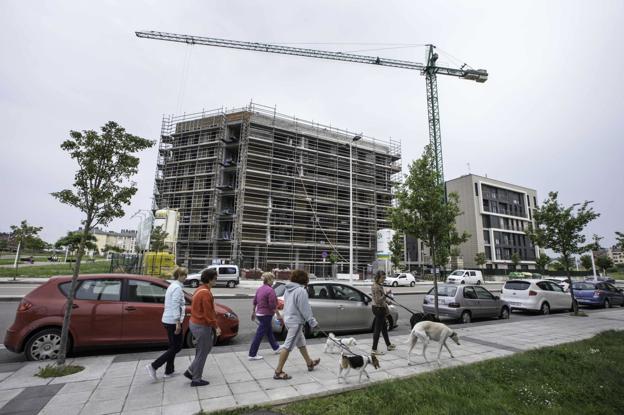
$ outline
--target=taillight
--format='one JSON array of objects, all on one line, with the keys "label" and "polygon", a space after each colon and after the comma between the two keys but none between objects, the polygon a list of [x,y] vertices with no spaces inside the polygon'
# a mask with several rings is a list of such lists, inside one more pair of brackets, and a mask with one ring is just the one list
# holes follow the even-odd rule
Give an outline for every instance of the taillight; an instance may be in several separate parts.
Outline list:
[{"label": "taillight", "polygon": [[450,303],[449,302],[448,307],[453,308],[459,308],[460,306],[460,304],[458,303],[452,302],[454,303]]},{"label": "taillight", "polygon": [[536,291],[530,290],[529,291],[528,295],[531,296],[536,296],[538,293]]},{"label": "taillight", "polygon": [[32,303],[22,299],[18,306],[17,312],[24,312],[32,308]]}]

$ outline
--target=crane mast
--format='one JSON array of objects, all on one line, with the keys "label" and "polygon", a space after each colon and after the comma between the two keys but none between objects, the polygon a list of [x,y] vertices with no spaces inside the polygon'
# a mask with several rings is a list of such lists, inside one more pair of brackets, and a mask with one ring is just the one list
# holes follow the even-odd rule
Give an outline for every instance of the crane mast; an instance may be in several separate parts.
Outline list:
[{"label": "crane mast", "polygon": [[435,157],[435,167],[438,177],[439,183],[444,183],[443,163],[437,85],[437,75],[446,75],[483,83],[488,79],[488,72],[483,69],[466,69],[464,64],[461,68],[440,67],[436,65],[438,56],[433,45],[428,45],[427,58],[426,64],[408,61],[347,53],[293,47],[263,43],[239,41],[153,31],[135,31],[137,37],[196,45],[201,45],[298,56],[374,65],[419,71],[426,78],[427,105],[430,143],[434,151]]}]

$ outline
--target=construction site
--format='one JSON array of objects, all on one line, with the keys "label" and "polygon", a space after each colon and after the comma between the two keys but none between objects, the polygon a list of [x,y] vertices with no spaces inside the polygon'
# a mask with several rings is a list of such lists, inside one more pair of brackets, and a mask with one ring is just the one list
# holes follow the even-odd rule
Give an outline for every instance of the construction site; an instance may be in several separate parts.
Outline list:
[{"label": "construction site", "polygon": [[[392,189],[401,171],[401,143],[393,140],[381,140],[278,113],[275,108],[254,104],[245,107],[231,110],[219,109],[181,116],[168,116],[163,118],[154,191],[154,209],[175,209],[179,211],[179,228],[176,249],[177,262],[193,271],[214,263],[233,263],[246,270],[304,269],[320,277],[336,272],[348,272],[350,243],[350,196],[353,204],[353,245],[354,271],[362,278],[376,267],[377,230],[390,227],[387,211],[392,202]],[[352,168],[352,191],[350,195],[350,168]]]}]

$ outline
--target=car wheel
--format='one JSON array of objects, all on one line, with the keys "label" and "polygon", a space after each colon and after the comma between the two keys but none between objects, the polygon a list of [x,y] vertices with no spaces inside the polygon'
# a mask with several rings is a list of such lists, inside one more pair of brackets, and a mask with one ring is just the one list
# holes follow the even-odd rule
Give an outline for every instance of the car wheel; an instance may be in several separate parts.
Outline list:
[{"label": "car wheel", "polygon": [[193,288],[197,288],[199,285],[199,281],[194,279],[190,281],[189,285]]},{"label": "car wheel", "polygon": [[235,284],[236,285],[234,281],[228,281],[226,285],[227,288],[235,288]]},{"label": "car wheel", "polygon": [[[410,283],[410,287],[414,287],[415,286],[415,282],[413,281],[411,282]],[[623,305],[624,307],[624,302]]]},{"label": "car wheel", "polygon": [[547,315],[550,314],[550,307],[548,303],[546,302],[544,302],[541,307],[540,309],[540,313],[543,315]]},{"label": "car wheel", "polygon": [[477,280],[477,285],[481,285],[481,280]]},{"label": "car wheel", "polygon": [[604,308],[611,308],[611,305],[609,299],[605,299],[603,305]]},{"label": "car wheel", "polygon": [[[25,346],[25,356],[27,360],[32,361],[52,360],[57,359],[60,351],[61,335],[61,329],[53,328],[49,328],[40,331],[31,336]],[[67,351],[71,351],[71,342],[68,338]]]},{"label": "car wheel", "polygon": [[396,281],[392,283],[392,287],[397,287],[398,285],[398,284]]},{"label": "car wheel", "polygon": [[503,307],[500,314],[500,319],[509,319],[510,317],[510,312],[508,308],[509,307]]},{"label": "car wheel", "polygon": [[471,323],[472,319],[471,317],[471,313],[468,311],[464,311],[461,316],[461,321],[464,325],[465,324]]}]

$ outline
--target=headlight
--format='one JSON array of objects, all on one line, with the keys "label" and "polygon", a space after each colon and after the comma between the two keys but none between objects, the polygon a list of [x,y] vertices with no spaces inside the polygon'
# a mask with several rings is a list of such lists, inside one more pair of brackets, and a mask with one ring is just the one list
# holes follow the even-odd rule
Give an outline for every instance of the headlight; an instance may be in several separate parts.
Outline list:
[{"label": "headlight", "polygon": [[224,315],[225,318],[234,320],[238,319],[237,315],[233,312],[225,312]]},{"label": "headlight", "polygon": [[393,310],[395,309],[395,306],[393,305],[389,305],[389,308]]}]

